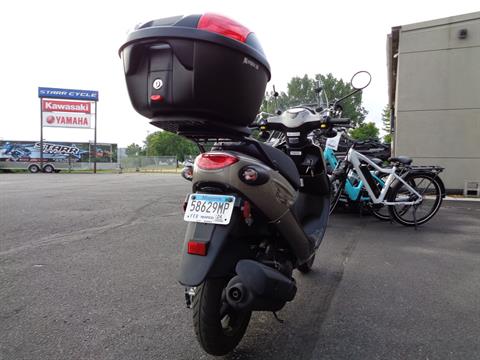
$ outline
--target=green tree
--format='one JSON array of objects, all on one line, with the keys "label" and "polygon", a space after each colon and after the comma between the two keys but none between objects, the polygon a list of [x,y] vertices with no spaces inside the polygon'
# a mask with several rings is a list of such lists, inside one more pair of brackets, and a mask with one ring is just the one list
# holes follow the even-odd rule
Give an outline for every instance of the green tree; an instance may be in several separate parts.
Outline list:
[{"label": "green tree", "polygon": [[126,155],[129,156],[135,156],[144,155],[143,152],[143,150],[141,146],[135,143],[131,143],[133,144],[128,145],[126,149]]},{"label": "green tree", "polygon": [[367,122],[369,123],[364,123],[362,124],[358,127],[354,129],[350,130],[349,134],[353,139],[360,140],[378,140],[379,130],[373,122]]},{"label": "green tree", "polygon": [[391,136],[391,111],[389,105],[387,104],[384,108],[382,114],[382,120],[383,126],[382,130],[386,132],[388,133],[383,137],[384,142],[390,144],[392,139]]},{"label": "green tree", "polygon": [[186,156],[191,155],[195,155],[199,153],[197,146],[189,140],[173,133],[165,131],[159,131],[148,135],[145,141],[146,149],[146,156],[177,156],[178,161],[184,161]]},{"label": "green tree", "polygon": [[[273,91],[267,93],[262,104],[261,110],[266,112],[273,113],[277,110],[284,110],[289,107],[304,104],[317,104],[317,96],[315,92],[316,80],[321,80],[323,84],[323,88],[330,102],[330,103],[352,92],[353,88],[341,79],[336,78],[330,73],[326,75],[318,74],[313,78],[309,78],[307,74],[302,77],[293,77],[287,85],[287,92],[280,92],[276,102],[278,106],[276,105]],[[352,119],[352,125],[357,126],[363,122],[367,113],[366,109],[362,105],[362,92],[358,93],[342,101],[341,104],[344,110],[342,116]]]}]

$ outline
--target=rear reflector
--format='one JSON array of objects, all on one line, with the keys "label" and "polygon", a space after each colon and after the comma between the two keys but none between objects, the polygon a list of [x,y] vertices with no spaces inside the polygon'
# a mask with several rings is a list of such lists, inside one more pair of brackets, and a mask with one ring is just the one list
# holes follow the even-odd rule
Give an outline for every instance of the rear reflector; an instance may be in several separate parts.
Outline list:
[{"label": "rear reflector", "polygon": [[244,43],[245,43],[246,39],[251,32],[247,28],[235,21],[226,17],[216,14],[208,13],[203,15],[200,19],[198,23],[197,28],[203,30],[219,34]]},{"label": "rear reflector", "polygon": [[251,210],[250,203],[248,201],[244,201],[242,211],[243,217],[246,219],[251,217]]},{"label": "rear reflector", "polygon": [[203,153],[197,156],[195,163],[199,168],[206,170],[214,170],[223,168],[232,165],[240,160],[235,156],[227,153],[216,153],[212,152],[210,153]]},{"label": "rear reflector", "polygon": [[202,256],[206,256],[207,252],[207,244],[209,244],[205,242],[189,241],[188,244],[188,251],[187,249],[188,254],[198,255]]}]

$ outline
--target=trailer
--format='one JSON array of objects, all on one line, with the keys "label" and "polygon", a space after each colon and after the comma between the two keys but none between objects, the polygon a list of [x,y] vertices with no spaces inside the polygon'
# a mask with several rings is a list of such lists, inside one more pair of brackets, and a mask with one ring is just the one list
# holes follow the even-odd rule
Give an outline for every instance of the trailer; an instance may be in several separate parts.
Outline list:
[{"label": "trailer", "polygon": [[0,142],[0,170],[27,170],[33,173],[43,172],[48,173],[58,172],[64,170],[85,170],[90,169],[91,165],[96,161],[100,168],[112,169],[117,167],[117,144],[109,143],[97,143],[95,147],[94,144],[87,142],[43,142],[43,156],[41,156],[41,145],[39,141],[15,141],[5,140]]}]

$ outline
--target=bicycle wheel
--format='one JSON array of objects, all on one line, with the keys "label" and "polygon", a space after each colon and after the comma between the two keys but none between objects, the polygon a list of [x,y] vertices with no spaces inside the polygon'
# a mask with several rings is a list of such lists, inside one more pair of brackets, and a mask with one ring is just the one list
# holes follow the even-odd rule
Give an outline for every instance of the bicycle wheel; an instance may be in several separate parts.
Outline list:
[{"label": "bicycle wheel", "polygon": [[[443,200],[440,186],[435,174],[425,173],[420,173],[416,174],[409,174],[404,180],[422,196],[422,201],[415,205],[393,205],[389,206],[390,215],[399,223],[406,226],[414,226],[423,224],[430,220],[436,213],[439,209]],[[388,202],[414,201],[416,197],[403,183],[399,182],[391,191]]]},{"label": "bicycle wheel", "polygon": [[[389,208],[389,206],[380,204],[372,204],[372,214],[377,218],[382,221],[389,221],[391,218]],[[388,178],[389,174],[385,173],[380,173],[382,174],[376,175],[385,183],[386,179]],[[383,188],[383,183],[382,186]]]},{"label": "bicycle wheel", "polygon": [[343,192],[343,191],[345,184],[345,179],[341,180],[334,176],[330,175],[329,177],[330,183],[330,209],[329,214],[332,214],[339,201],[340,197]]}]

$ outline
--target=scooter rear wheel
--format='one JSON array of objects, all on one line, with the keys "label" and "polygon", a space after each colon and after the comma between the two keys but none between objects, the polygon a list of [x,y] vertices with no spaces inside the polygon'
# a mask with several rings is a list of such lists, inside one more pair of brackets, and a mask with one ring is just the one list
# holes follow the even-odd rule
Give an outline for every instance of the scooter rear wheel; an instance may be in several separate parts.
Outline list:
[{"label": "scooter rear wheel", "polygon": [[206,279],[197,289],[196,293],[193,299],[193,324],[197,339],[204,350],[209,354],[217,356],[224,355],[230,352],[236,347],[243,337],[247,328],[251,315],[251,311],[245,311],[239,312],[232,309],[223,310],[227,308],[222,301],[222,293],[228,282],[228,279]]}]

